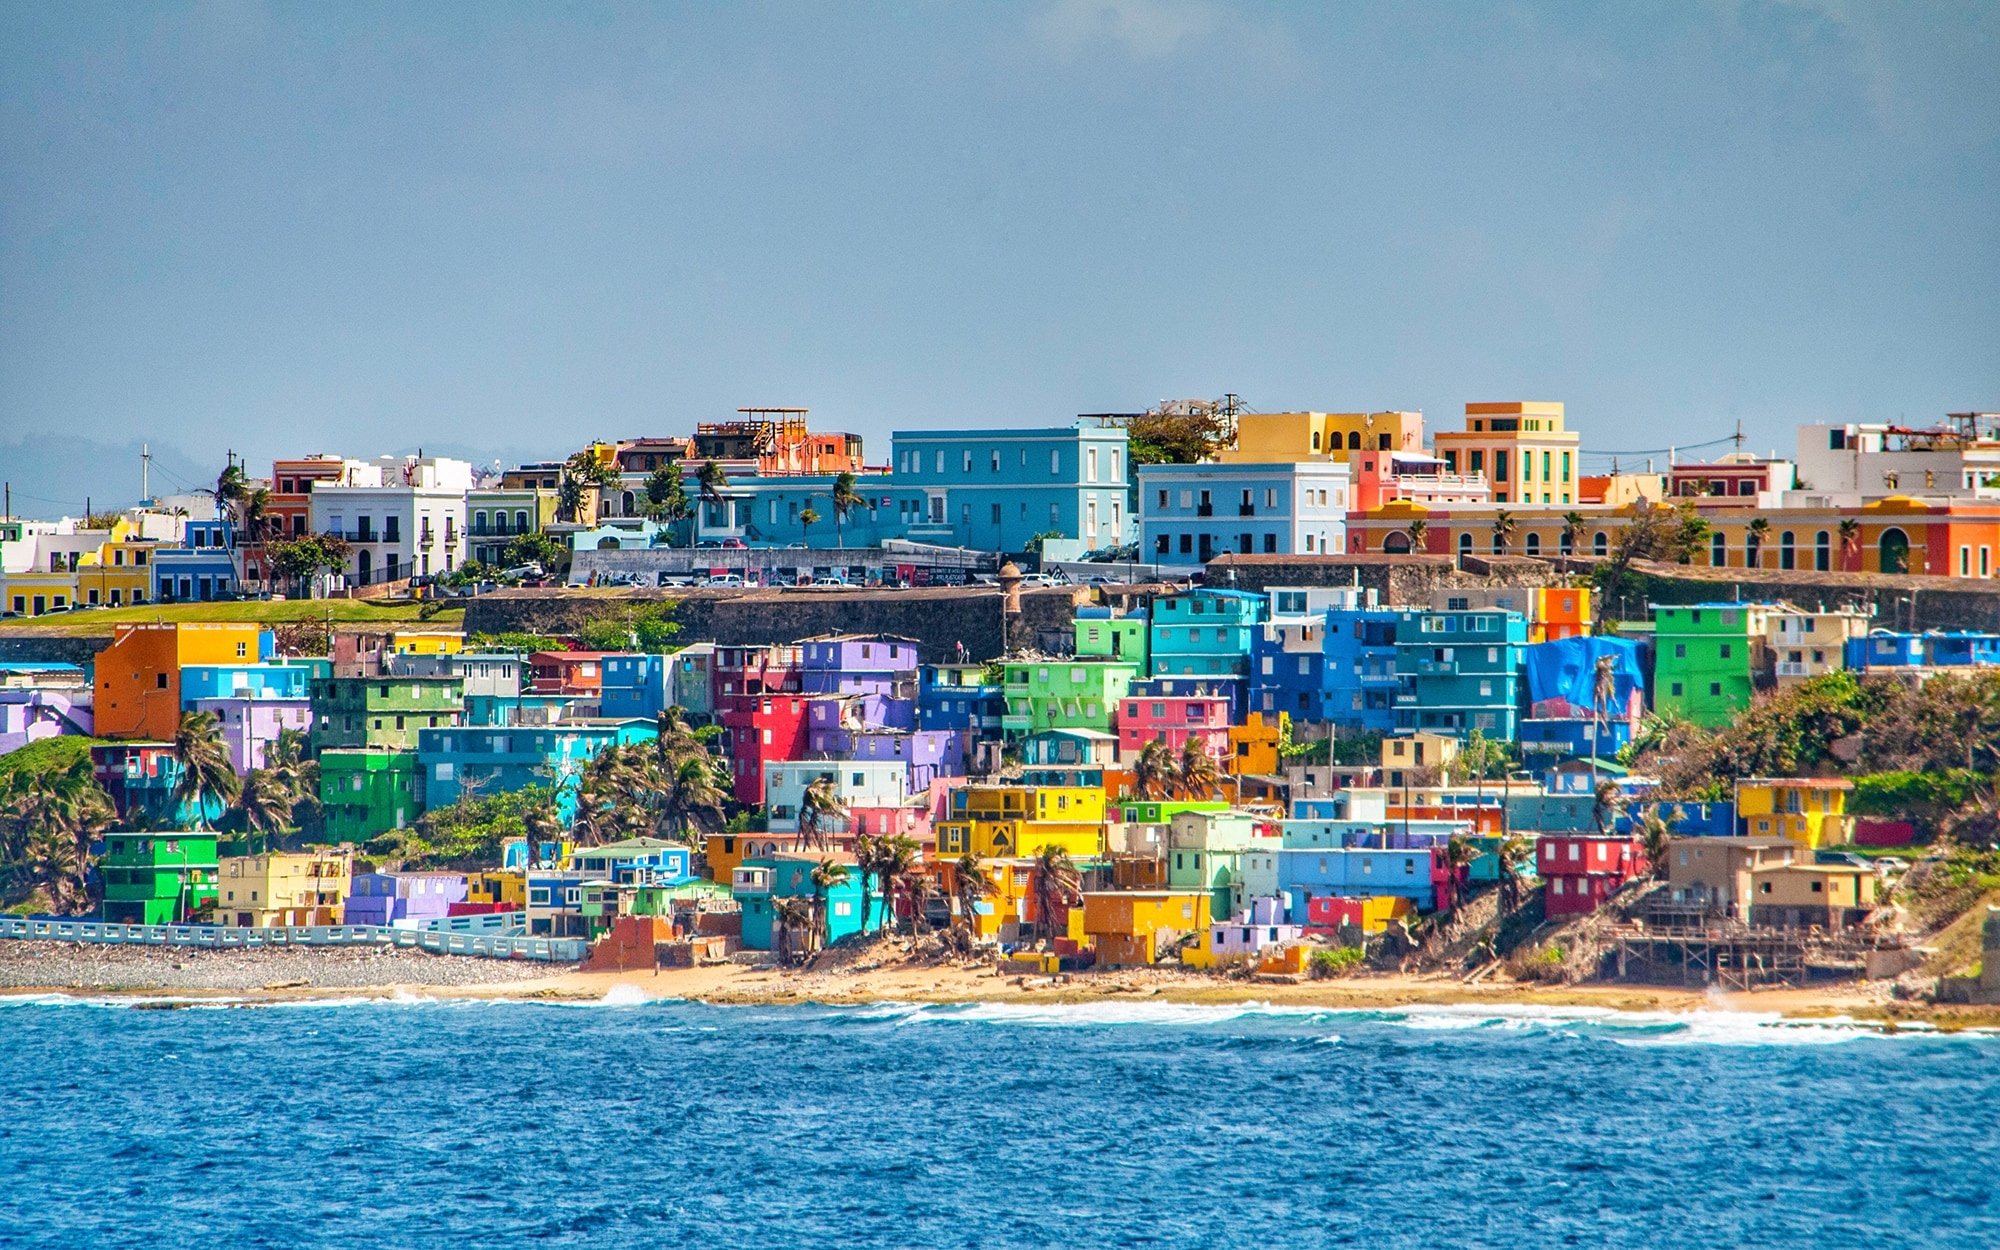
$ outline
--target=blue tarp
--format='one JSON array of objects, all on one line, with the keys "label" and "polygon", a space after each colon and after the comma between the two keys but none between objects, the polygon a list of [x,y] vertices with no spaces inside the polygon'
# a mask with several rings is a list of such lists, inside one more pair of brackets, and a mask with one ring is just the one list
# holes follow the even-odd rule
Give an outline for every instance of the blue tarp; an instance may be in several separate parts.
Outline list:
[{"label": "blue tarp", "polygon": [[1525,648],[1525,669],[1531,705],[1560,698],[1582,709],[1593,708],[1596,664],[1601,657],[1611,657],[1616,686],[1608,711],[1628,707],[1632,693],[1643,689],[1643,678],[1638,658],[1638,644],[1630,640],[1612,637],[1585,636],[1540,643]]}]

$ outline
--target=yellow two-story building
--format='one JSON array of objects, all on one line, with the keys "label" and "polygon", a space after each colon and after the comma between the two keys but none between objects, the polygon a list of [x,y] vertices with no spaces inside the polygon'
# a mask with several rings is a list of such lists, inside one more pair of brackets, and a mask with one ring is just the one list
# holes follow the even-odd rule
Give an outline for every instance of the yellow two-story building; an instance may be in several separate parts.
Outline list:
[{"label": "yellow two-story building", "polygon": [[220,860],[215,909],[219,923],[241,927],[283,927],[339,924],[352,877],[353,847],[346,846],[298,852],[274,852],[261,855],[224,857]]},{"label": "yellow two-story building", "polygon": [[1053,845],[1077,859],[1098,857],[1104,850],[1105,794],[1097,787],[987,785],[963,787],[953,790],[949,818],[937,824],[938,853],[942,856],[1034,856]]},{"label": "yellow two-story building", "polygon": [[1843,845],[1852,841],[1852,818],[1845,813],[1846,797],[1853,783],[1837,778],[1744,778],[1735,783],[1737,833],[1750,837],[1786,837],[1808,848]]}]

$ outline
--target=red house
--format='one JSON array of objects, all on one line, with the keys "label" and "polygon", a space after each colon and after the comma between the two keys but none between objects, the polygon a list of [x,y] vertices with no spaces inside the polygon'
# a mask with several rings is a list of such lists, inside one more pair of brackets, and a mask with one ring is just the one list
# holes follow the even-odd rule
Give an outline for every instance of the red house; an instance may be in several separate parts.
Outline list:
[{"label": "red house", "polygon": [[1129,695],[1119,708],[1118,729],[1122,759],[1135,759],[1148,742],[1163,738],[1169,748],[1178,754],[1192,736],[1201,735],[1206,752],[1221,765],[1233,757],[1229,733],[1232,721],[1231,698],[1228,694],[1198,695]]},{"label": "red house", "polygon": [[529,658],[532,693],[558,695],[598,695],[602,689],[602,660],[605,653],[582,651],[533,652]]},{"label": "red house", "polygon": [[1537,869],[1545,882],[1545,914],[1551,917],[1588,914],[1629,881],[1651,870],[1636,839],[1582,835],[1551,835],[1540,838],[1536,856]]},{"label": "red house", "polygon": [[763,805],[764,762],[804,759],[808,743],[807,703],[801,692],[800,648],[796,646],[731,646],[717,648],[712,669],[712,694],[718,719],[725,729],[725,746],[733,764],[733,792],[740,803]]}]

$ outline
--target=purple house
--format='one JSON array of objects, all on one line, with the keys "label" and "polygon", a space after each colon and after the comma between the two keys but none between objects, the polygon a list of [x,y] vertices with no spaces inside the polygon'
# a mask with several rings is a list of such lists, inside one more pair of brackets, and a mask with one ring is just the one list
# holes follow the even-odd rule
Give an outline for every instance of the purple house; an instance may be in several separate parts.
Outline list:
[{"label": "purple house", "polygon": [[42,739],[63,735],[93,736],[93,689],[78,666],[65,664],[0,663],[0,755]]},{"label": "purple house", "polygon": [[901,761],[908,767],[906,793],[925,794],[934,779],[964,776],[966,771],[961,735],[949,730],[913,731],[873,728],[860,730],[837,729],[812,731],[811,748],[843,761]]},{"label": "purple house", "polygon": [[807,640],[800,645],[802,691],[809,695],[877,694],[899,699],[915,699],[918,664],[915,640],[882,635],[833,635]]},{"label": "purple house", "polygon": [[265,766],[267,749],[283,730],[308,732],[313,721],[310,699],[229,696],[191,700],[187,705],[191,710],[208,712],[215,716],[223,739],[227,743],[235,770],[240,776]]},{"label": "purple house", "polygon": [[350,925],[370,925],[412,928],[447,915],[452,904],[466,901],[468,894],[467,878],[461,873],[437,872],[355,873],[345,907],[344,922]]},{"label": "purple house", "polygon": [[[897,698],[870,692],[807,699],[807,731],[812,736],[838,731],[897,730],[915,729],[916,703],[914,699]],[[809,739],[813,750],[831,749]]]}]

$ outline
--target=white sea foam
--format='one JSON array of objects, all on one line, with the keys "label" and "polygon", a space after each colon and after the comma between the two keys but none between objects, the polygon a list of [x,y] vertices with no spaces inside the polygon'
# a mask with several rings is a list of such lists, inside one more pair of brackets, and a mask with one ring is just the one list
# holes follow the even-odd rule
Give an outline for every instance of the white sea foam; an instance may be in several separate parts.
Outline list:
[{"label": "white sea foam", "polygon": [[654,1001],[641,987],[627,983],[620,983],[612,986],[606,991],[601,1001],[604,1006],[642,1006]]}]

